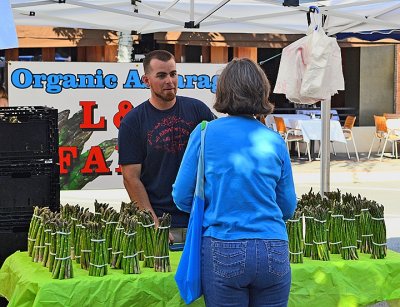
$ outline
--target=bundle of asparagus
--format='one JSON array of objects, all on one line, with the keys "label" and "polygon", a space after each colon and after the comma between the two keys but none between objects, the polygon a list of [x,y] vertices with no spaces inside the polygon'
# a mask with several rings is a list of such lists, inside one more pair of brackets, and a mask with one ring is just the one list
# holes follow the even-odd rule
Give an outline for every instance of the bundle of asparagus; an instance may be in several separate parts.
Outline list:
[{"label": "bundle of asparagus", "polygon": [[138,207],[137,202],[133,201],[131,202],[126,204],[124,210],[124,214],[128,216],[134,216],[134,215],[138,217],[137,225],[136,244],[138,252],[138,257],[140,261],[144,261],[144,248],[145,240],[144,236],[145,232],[141,219],[139,216],[139,211],[140,211]]},{"label": "bundle of asparagus", "polygon": [[303,263],[303,236],[302,217],[302,213],[300,210],[296,210],[292,219],[287,220],[286,224],[289,241],[289,259],[291,263]]},{"label": "bundle of asparagus", "polygon": [[373,237],[371,258],[376,259],[384,259],[386,256],[387,250],[386,231],[386,227],[384,219],[384,207],[380,205],[375,202],[373,202],[370,207],[370,211],[372,223],[371,226]]},{"label": "bundle of asparagus", "polygon": [[84,222],[81,227],[80,244],[80,264],[82,269],[89,270],[90,266],[91,252],[91,243],[90,238],[91,240],[91,235],[89,227],[89,222]]},{"label": "bundle of asparagus", "polygon": [[44,233],[45,225],[45,220],[49,220],[49,216],[48,212],[44,212],[41,216],[40,223],[39,221],[39,226],[35,240],[32,253],[32,261],[35,262],[42,262],[45,249],[45,231]]},{"label": "bundle of asparagus", "polygon": [[71,253],[72,259],[76,259],[77,263],[80,263],[80,236],[82,228],[81,220],[83,215],[89,209],[84,209],[78,205],[77,205],[73,208],[71,216]]},{"label": "bundle of asparagus", "polygon": [[136,242],[136,237],[137,219],[134,215],[133,217],[126,217],[124,220],[124,236],[122,246],[123,251],[122,268],[124,274],[140,274],[140,269],[137,249]]},{"label": "bundle of asparagus", "polygon": [[360,249],[362,241],[361,222],[361,202],[360,195],[358,195],[358,198],[353,196],[349,203],[354,209],[354,215],[356,227],[356,236],[357,248]]},{"label": "bundle of asparagus", "polygon": [[[298,202],[298,209],[303,211],[305,221],[304,256],[310,256],[312,253],[316,258],[315,247],[311,253],[311,242],[317,242],[322,240],[315,238],[323,234],[322,228],[320,231],[310,231],[314,228],[318,227],[317,221],[314,220],[314,215],[313,208],[320,207],[326,208],[328,213],[326,220],[329,249],[330,253],[335,254],[340,253],[343,259],[358,259],[358,253],[357,249],[364,253],[372,253],[371,258],[375,258],[380,259],[386,257],[386,230],[383,212],[383,207],[373,201],[369,201],[359,195],[355,196],[349,193],[342,194],[339,190],[333,192],[325,193],[326,199],[322,199],[318,192],[316,195],[311,189],[307,194],[304,194]],[[321,219],[315,216],[317,220]]]},{"label": "bundle of asparagus", "polygon": [[86,227],[90,233],[90,247],[91,245],[89,275],[92,276],[102,276],[107,275],[107,250],[104,237],[103,227],[101,223],[93,222],[88,222]]},{"label": "bundle of asparagus", "polygon": [[120,215],[127,215],[131,216],[136,215],[136,214],[138,210],[137,202],[133,201],[132,201],[128,203],[124,202],[122,202],[120,208]]},{"label": "bundle of asparagus", "polygon": [[311,257],[312,252],[313,240],[313,218],[311,208],[307,206],[303,208],[305,223],[305,228],[304,247],[304,251],[303,255],[306,257]]},{"label": "bundle of asparagus", "polygon": [[52,231],[51,222],[52,218],[54,218],[54,214],[53,212],[49,212],[49,213],[50,214],[43,218],[44,230],[44,243],[45,247],[42,260],[43,264],[43,266],[48,267],[50,258],[51,242],[52,241],[51,236]]},{"label": "bundle of asparagus", "polygon": [[340,203],[342,199],[342,197],[341,193],[339,189],[335,190],[337,191],[325,192],[324,194],[328,199],[333,201],[333,203]]},{"label": "bundle of asparagus", "polygon": [[312,259],[317,260],[329,261],[330,259],[328,245],[327,233],[327,229],[326,225],[328,214],[328,209],[321,206],[317,206],[319,207],[314,208],[314,212],[313,214],[314,218],[313,223],[313,240],[312,251],[311,255]]},{"label": "bundle of asparagus", "polygon": [[142,223],[143,231],[142,237],[142,241],[144,253],[144,267],[149,267],[154,268],[154,246],[155,228],[154,230],[155,223],[153,218],[150,212],[146,210],[143,210],[138,213],[140,222]]},{"label": "bundle of asparagus", "polygon": [[78,224],[76,224],[77,232],[75,249],[76,257],[75,255],[76,262],[80,264],[82,268],[88,270],[90,265],[91,242],[90,241],[90,232],[87,227],[89,222],[92,222],[94,219],[94,214],[85,209],[79,217],[78,220]]},{"label": "bundle of asparagus", "polygon": [[90,219],[90,216],[94,216],[88,210],[88,208],[84,209],[80,207],[77,212],[76,217],[76,223],[74,224],[73,225],[75,229],[74,234],[74,238],[72,242],[71,241],[71,246],[73,243],[73,249],[71,249],[71,252],[74,251],[76,263],[80,264],[81,260],[81,236],[84,222]]},{"label": "bundle of asparagus", "polygon": [[118,223],[113,233],[112,246],[112,256],[110,262],[111,268],[118,269],[122,268],[121,267],[123,253],[123,249],[124,229],[123,225],[124,226],[123,222],[124,218],[124,215],[120,215]]},{"label": "bundle of asparagus", "polygon": [[372,253],[372,242],[373,236],[371,227],[372,223],[371,216],[370,211],[369,213],[370,202],[365,199],[364,199],[362,203],[363,206],[361,210],[360,219],[360,225],[361,239],[360,252],[365,253]]},{"label": "bundle of asparagus", "polygon": [[344,217],[343,219],[342,240],[342,246],[341,253],[342,259],[347,260],[358,260],[357,245],[357,233],[354,214],[354,208],[349,204],[345,204],[342,208],[342,213]]},{"label": "bundle of asparagus", "polygon": [[60,206],[60,210],[61,218],[69,222],[70,226],[70,231],[71,233],[69,237],[70,238],[71,258],[71,259],[75,260],[75,240],[76,224],[77,220],[76,215],[76,210],[77,210],[76,206],[72,206],[67,203],[66,205],[62,205]]},{"label": "bundle of asparagus", "polygon": [[56,251],[55,262],[53,268],[52,275],[53,279],[68,279],[73,277],[73,270],[71,257],[70,252],[70,225],[67,220],[60,219],[55,222],[56,234]]},{"label": "bundle of asparagus", "polygon": [[335,199],[333,207],[332,205],[332,210],[329,228],[330,226],[329,237],[329,243],[330,253],[333,254],[339,254],[341,253],[342,241],[341,242],[342,237],[343,221],[343,216],[340,212],[340,205]]},{"label": "bundle of asparagus", "polygon": [[59,218],[59,214],[57,214],[51,219],[50,224],[51,233],[50,231],[49,259],[48,262],[49,271],[52,272],[53,272],[56,254],[56,250],[57,244],[56,239],[57,241],[56,232],[56,222]]},{"label": "bundle of asparagus", "polygon": [[[109,205],[110,204],[104,203],[100,203],[96,200],[95,199],[94,208],[95,206],[95,210],[94,215],[95,213],[94,222],[100,223],[101,221],[102,223],[102,218]],[[104,219],[103,222],[105,223]]]},{"label": "bundle of asparagus", "polygon": [[34,212],[31,219],[29,228],[28,233],[28,256],[32,257],[32,254],[34,247],[36,239],[41,223],[42,218],[41,215],[45,212],[50,210],[46,207],[42,208],[40,208],[37,206],[34,207]]},{"label": "bundle of asparagus", "polygon": [[[142,221],[141,223],[139,216],[138,218],[137,232],[136,239],[137,243],[138,255],[140,261],[144,261],[144,237],[145,231],[143,225]],[[136,215],[138,216],[140,215]]]},{"label": "bundle of asparagus", "polygon": [[107,256],[107,260],[110,264],[111,263],[112,255],[112,250],[113,238],[114,232],[118,223],[119,217],[119,213],[114,210],[113,208],[109,208],[108,213],[106,216],[106,220],[104,234],[106,242],[107,252],[108,250]]},{"label": "bundle of asparagus", "polygon": [[159,219],[159,225],[156,231],[155,236],[154,265],[155,271],[160,272],[170,272],[171,270],[169,255],[169,231],[171,224],[171,215],[166,213]]}]

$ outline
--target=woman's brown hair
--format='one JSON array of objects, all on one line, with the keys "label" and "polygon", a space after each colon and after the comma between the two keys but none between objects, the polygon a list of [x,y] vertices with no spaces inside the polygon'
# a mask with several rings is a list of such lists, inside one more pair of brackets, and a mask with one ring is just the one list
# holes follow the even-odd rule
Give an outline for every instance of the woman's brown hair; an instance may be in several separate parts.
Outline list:
[{"label": "woman's brown hair", "polygon": [[216,94],[216,101],[214,105],[215,110],[219,112],[231,115],[245,115],[270,114],[273,110],[273,106],[268,99],[270,91],[270,84],[263,70],[254,62],[247,58],[243,58],[239,59],[235,58],[224,68],[218,79]]}]

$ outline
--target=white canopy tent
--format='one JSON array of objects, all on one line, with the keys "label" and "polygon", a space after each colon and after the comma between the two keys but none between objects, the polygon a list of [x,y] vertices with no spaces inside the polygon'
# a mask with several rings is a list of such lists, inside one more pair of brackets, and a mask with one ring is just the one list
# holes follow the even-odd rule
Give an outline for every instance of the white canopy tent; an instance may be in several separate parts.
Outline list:
[{"label": "white canopy tent", "polygon": [[13,9],[15,24],[20,25],[29,25],[63,27],[78,27],[92,29],[103,29],[121,31],[135,31],[139,33],[148,33],[170,31],[188,31],[242,33],[269,33],[292,34],[306,33],[307,25],[305,13],[311,4],[320,7],[321,13],[328,16],[325,26],[328,36],[340,32],[354,32],[383,29],[400,29],[400,0],[346,0],[300,1],[299,7],[288,7],[282,5],[283,0],[223,0],[219,2],[211,0],[67,0],[10,0]]},{"label": "white canopy tent", "polygon": [[[150,33],[171,31],[237,33],[267,33],[290,34],[306,34],[308,26],[306,15],[311,5],[319,7],[320,13],[327,16],[324,27],[328,35],[333,35],[340,32],[354,32],[393,29],[400,29],[400,0],[345,0],[301,1],[299,6],[294,7],[282,6],[283,0],[221,0],[220,2],[211,0],[69,0],[10,0],[16,25],[48,26],[59,27],[114,30],[124,32]],[[329,145],[329,135],[330,99],[322,103],[322,124],[321,194],[329,190],[329,166],[330,162]]]}]

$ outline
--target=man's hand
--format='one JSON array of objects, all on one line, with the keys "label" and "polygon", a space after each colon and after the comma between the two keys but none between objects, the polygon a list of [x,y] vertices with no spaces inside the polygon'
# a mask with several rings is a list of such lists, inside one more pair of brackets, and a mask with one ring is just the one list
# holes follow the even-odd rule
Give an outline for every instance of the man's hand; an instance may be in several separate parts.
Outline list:
[{"label": "man's hand", "polygon": [[169,234],[169,244],[173,244],[174,242],[174,237],[172,233],[170,231]]},{"label": "man's hand", "polygon": [[[159,221],[157,216],[153,215],[155,226],[154,226],[156,230],[159,226]],[[174,237],[172,233],[170,231],[169,234],[169,244],[173,244],[174,242]]]}]

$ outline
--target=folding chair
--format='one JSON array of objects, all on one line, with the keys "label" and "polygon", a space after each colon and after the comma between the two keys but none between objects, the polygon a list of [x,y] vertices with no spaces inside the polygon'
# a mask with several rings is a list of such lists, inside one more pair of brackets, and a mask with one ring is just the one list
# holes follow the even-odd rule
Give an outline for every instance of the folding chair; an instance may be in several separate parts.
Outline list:
[{"label": "folding chair", "polygon": [[287,129],[283,118],[274,116],[275,124],[276,125],[276,129],[284,139],[287,146],[289,152],[289,142],[296,142],[297,147],[298,157],[300,157],[300,149],[299,142],[306,143],[306,148],[309,160],[310,161],[311,161],[310,148],[309,142],[304,141],[303,135],[299,134],[302,131],[299,129]]}]

